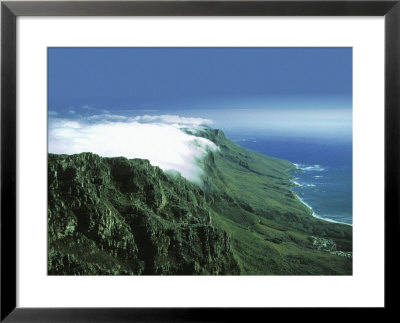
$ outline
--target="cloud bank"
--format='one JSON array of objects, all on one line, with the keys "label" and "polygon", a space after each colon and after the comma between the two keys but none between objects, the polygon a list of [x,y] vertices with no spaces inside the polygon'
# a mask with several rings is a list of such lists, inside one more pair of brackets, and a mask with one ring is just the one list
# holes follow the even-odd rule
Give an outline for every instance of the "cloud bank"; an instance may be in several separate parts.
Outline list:
[{"label": "cloud bank", "polygon": [[81,120],[63,119],[49,119],[49,152],[57,154],[74,154],[84,152],[92,152],[104,157],[113,157],[122,156],[130,159],[135,158],[148,159],[152,165],[157,166],[166,171],[171,170],[180,172],[182,176],[193,182],[200,184],[203,171],[200,165],[208,151],[214,151],[218,149],[214,143],[207,139],[188,134],[181,130],[185,128],[198,129],[212,121],[199,118],[188,118],[170,115],[129,117],[106,114],[104,115],[95,115]]}]

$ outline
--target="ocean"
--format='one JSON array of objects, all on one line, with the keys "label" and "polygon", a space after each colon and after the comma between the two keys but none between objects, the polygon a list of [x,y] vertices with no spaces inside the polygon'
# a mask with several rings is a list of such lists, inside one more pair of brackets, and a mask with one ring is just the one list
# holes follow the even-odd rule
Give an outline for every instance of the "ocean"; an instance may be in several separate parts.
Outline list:
[{"label": "ocean", "polygon": [[288,160],[295,164],[299,171],[292,174],[294,183],[293,190],[304,203],[311,208],[315,216],[323,219],[329,221],[352,224],[352,142],[339,142],[331,140],[324,141],[320,139],[278,138],[265,137],[261,136],[247,137],[236,134],[226,134],[228,138],[245,148],[270,156]]}]

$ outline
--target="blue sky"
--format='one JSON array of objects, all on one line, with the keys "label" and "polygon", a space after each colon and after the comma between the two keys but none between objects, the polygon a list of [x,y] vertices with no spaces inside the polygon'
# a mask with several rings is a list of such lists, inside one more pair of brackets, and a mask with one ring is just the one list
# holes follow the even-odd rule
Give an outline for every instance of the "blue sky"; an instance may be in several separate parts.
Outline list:
[{"label": "blue sky", "polygon": [[352,82],[352,48],[48,48],[49,110],[53,116],[76,118],[90,114],[107,113],[123,115],[170,114],[214,119],[216,127],[232,131],[239,129],[299,135],[311,132],[328,136],[351,136]]}]

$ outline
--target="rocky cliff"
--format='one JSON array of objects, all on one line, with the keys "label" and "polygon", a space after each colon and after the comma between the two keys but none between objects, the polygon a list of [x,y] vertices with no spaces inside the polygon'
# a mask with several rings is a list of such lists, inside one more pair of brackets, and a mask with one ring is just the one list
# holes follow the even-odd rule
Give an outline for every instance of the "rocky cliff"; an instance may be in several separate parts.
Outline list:
[{"label": "rocky cliff", "polygon": [[157,167],[152,166],[147,160],[118,158],[102,158],[89,152],[77,155],[49,155],[48,170],[49,187],[48,196],[48,233],[49,247],[48,268],[49,274],[85,275],[98,274],[106,275],[143,274],[154,275],[179,274],[239,274],[239,269],[231,251],[229,235],[224,231],[211,225],[210,215],[203,190],[180,177],[170,178]]}]

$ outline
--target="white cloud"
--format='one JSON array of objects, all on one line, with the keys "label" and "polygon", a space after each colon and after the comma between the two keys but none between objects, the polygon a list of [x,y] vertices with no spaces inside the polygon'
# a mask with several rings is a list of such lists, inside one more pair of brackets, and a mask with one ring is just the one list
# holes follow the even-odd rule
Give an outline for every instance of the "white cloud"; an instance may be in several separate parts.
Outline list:
[{"label": "white cloud", "polygon": [[193,182],[200,183],[203,172],[200,163],[208,151],[218,149],[214,143],[206,139],[185,133],[180,128],[203,125],[206,119],[188,118],[182,118],[178,116],[147,116],[131,118],[113,115],[100,115],[88,118],[91,122],[85,120],[81,121],[62,119],[49,120],[49,152],[57,154],[72,154],[84,152],[92,152],[104,157],[112,157],[123,156],[130,159],[135,158],[148,159],[152,165],[158,166],[164,170],[172,170],[180,172],[184,177]]}]

